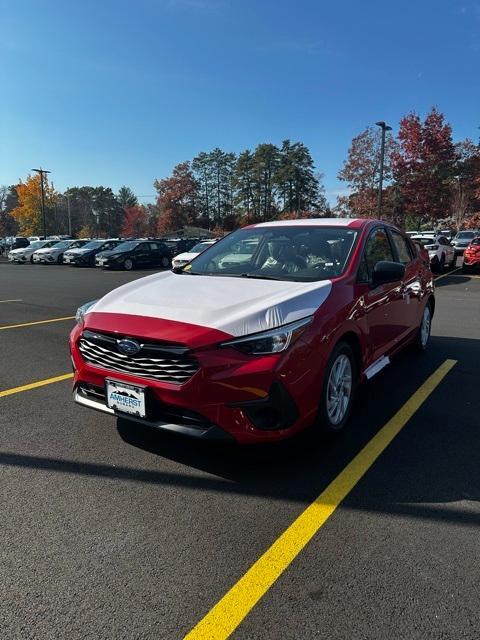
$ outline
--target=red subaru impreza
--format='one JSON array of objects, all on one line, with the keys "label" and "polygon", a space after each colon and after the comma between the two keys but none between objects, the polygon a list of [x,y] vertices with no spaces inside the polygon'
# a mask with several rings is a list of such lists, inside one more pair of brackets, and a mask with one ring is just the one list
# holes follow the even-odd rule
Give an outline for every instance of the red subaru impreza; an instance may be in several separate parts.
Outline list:
[{"label": "red subaru impreza", "polygon": [[74,370],[74,398],[78,404],[157,428],[203,438],[229,438],[241,443],[266,442],[286,438],[314,424],[338,432],[348,421],[357,384],[381,371],[394,353],[411,342],[426,350],[435,306],[433,279],[430,268],[409,238],[397,228],[377,220],[334,218],[270,222],[254,225],[235,231],[177,270],[158,273],[127,284],[80,308],[70,342]]},{"label": "red subaru impreza", "polygon": [[480,269],[480,235],[473,239],[465,250],[463,259],[462,270],[465,273],[469,273],[475,269]]}]

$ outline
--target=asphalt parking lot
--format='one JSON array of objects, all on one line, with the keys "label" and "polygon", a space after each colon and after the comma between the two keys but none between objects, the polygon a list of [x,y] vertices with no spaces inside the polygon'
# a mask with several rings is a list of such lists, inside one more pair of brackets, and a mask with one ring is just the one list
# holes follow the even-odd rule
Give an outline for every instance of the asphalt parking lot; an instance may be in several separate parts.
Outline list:
[{"label": "asphalt parking lot", "polygon": [[[437,279],[437,303],[430,349],[423,357],[406,351],[360,391],[350,429],[334,440],[311,433],[274,447],[243,448],[200,442],[134,427],[72,404],[69,378],[39,386],[30,385],[71,373],[67,341],[77,306],[145,273],[106,272],[57,266],[16,265],[0,262],[0,465],[2,496],[0,610],[1,638],[41,639],[167,639],[202,638],[278,639],[480,638],[480,278],[453,272]],[[399,426],[398,433],[354,480],[343,501],[332,496],[348,466],[384,427]],[[332,497],[320,506],[329,513],[314,523],[312,537],[280,538],[320,495]],[[279,539],[278,567],[254,564]],[[245,574],[253,579],[251,590],[240,589]]]}]

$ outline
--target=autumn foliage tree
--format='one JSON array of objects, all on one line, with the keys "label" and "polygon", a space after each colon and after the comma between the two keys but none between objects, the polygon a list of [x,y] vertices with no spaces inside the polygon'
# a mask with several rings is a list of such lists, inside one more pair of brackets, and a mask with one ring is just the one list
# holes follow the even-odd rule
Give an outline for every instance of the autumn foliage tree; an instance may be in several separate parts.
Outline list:
[{"label": "autumn foliage tree", "polygon": [[394,178],[401,190],[405,207],[409,214],[433,221],[443,218],[449,213],[451,202],[451,186],[457,155],[452,139],[452,131],[450,125],[444,121],[444,116],[433,107],[423,122],[417,114],[412,113],[402,118],[398,135],[399,146],[392,156],[392,168]]},{"label": "autumn foliage tree", "polygon": [[159,214],[157,226],[157,233],[161,235],[194,223],[196,216],[196,199],[198,195],[198,184],[191,170],[189,162],[184,162],[175,166],[172,175],[165,179],[155,181],[154,185],[158,193],[157,204],[159,210]]},{"label": "autumn foliage tree", "polygon": [[148,235],[149,227],[148,215],[146,209],[140,205],[135,205],[130,207],[126,207],[124,220],[121,232],[123,237],[144,237]]},{"label": "autumn foliage tree", "polygon": [[[20,232],[25,235],[35,235],[43,232],[43,223],[41,209],[41,180],[39,175],[30,176],[24,181],[15,186],[18,197],[18,206],[11,211],[11,214],[19,224]],[[46,179],[44,179],[45,210],[47,222],[47,229],[50,228],[50,224],[53,210],[59,199],[59,194],[54,188],[53,184]]]},{"label": "autumn foliage tree", "polygon": [[[368,127],[353,139],[345,163],[338,175],[338,179],[347,183],[351,193],[347,196],[340,196],[339,201],[340,208],[351,215],[365,217],[375,215],[376,211],[380,173],[381,131]],[[392,135],[387,133],[385,142],[384,181],[385,188],[384,195],[384,210],[388,217],[392,217],[392,193],[387,190],[388,184],[392,177],[391,158],[396,149],[396,144]]]}]

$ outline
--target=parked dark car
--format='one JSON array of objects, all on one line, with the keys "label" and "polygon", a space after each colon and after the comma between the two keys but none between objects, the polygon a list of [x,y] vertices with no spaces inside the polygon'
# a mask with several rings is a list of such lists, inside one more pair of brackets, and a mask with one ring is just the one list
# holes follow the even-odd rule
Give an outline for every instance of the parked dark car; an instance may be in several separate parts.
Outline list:
[{"label": "parked dark car", "polygon": [[68,264],[76,266],[95,266],[95,258],[97,254],[103,251],[107,251],[113,249],[124,241],[117,239],[99,239],[95,240],[92,240],[82,247],[65,251],[63,258],[64,264]]},{"label": "parked dark car", "polygon": [[188,252],[192,247],[198,243],[202,239],[196,238],[184,238],[182,239],[172,239],[162,240],[169,248],[171,250],[172,256],[177,255],[181,253]]},{"label": "parked dark car", "polygon": [[29,240],[25,237],[17,236],[12,243],[9,248],[11,250],[28,247],[30,243]]},{"label": "parked dark car", "polygon": [[172,255],[171,249],[164,243],[160,241],[154,240],[143,241],[139,240],[133,240],[124,242],[112,250],[108,251],[102,251],[96,255],[95,262],[95,266],[106,268],[117,268],[129,271],[137,267],[143,268],[160,266],[166,268],[170,266]]}]

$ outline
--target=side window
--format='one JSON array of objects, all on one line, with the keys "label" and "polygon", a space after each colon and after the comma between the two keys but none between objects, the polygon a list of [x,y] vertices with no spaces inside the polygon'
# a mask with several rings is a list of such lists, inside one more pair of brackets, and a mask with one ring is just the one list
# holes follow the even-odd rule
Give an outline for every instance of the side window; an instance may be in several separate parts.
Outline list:
[{"label": "side window", "polygon": [[409,250],[408,244],[406,240],[403,236],[396,232],[392,230],[391,232],[394,244],[397,252],[398,258],[401,263],[405,265],[411,262],[411,256]]},{"label": "side window", "polygon": [[372,233],[368,239],[364,251],[364,257],[362,261],[363,269],[361,264],[358,276],[360,281],[366,281],[370,280],[372,275],[375,264],[380,261],[394,261],[393,255],[389,239],[385,229],[379,228]]},{"label": "side window", "polygon": [[159,249],[159,245],[156,243],[154,243],[150,242],[150,249],[153,250],[157,250]]}]

